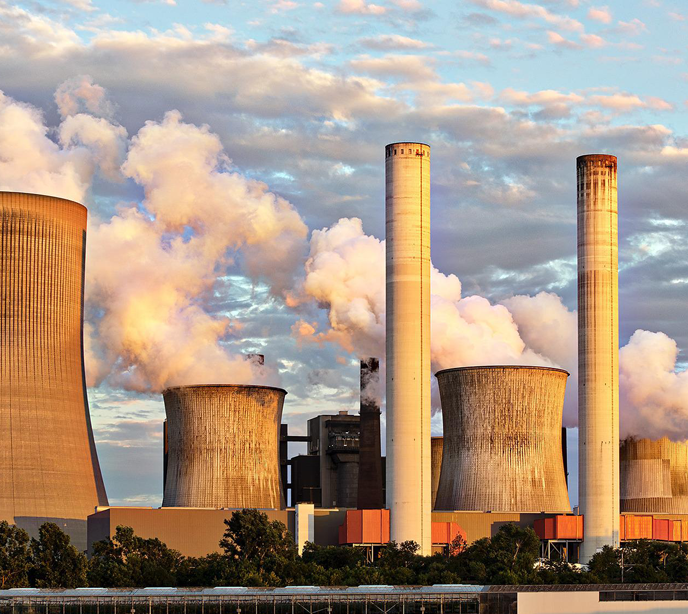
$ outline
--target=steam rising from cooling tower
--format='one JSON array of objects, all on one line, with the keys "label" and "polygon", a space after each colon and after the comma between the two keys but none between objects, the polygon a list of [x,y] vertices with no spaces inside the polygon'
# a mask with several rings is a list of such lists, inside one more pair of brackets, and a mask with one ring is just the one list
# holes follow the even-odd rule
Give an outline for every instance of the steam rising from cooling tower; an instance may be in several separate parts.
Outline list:
[{"label": "steam rising from cooling tower", "polygon": [[278,509],[284,505],[284,495],[281,491],[279,456],[279,434],[285,391],[279,388],[243,385],[202,385],[168,388],[164,393],[169,451],[163,507],[255,508]]},{"label": "steam rising from cooling tower", "polygon": [[587,563],[597,550],[606,545],[619,547],[619,395],[618,274],[617,158],[610,155],[587,155],[577,158],[578,248],[579,455],[579,505],[585,520],[585,539],[581,548],[581,562]]},{"label": "steam rising from cooling tower", "polygon": [[443,455],[435,509],[444,510],[538,513],[567,513],[570,509],[562,456],[561,429],[562,410],[568,373],[564,370],[540,367],[494,366],[448,369],[437,373],[443,409]]},{"label": "steam rising from cooling tower", "polygon": [[96,451],[90,420],[84,373],[82,327],[87,209],[78,203],[53,197],[0,191],[0,298],[0,476],[0,519],[16,524],[37,536],[38,527],[47,520],[64,526],[78,549],[86,548],[86,519],[96,505],[108,505]]},{"label": "steam rising from cooling tower", "polygon": [[430,147],[422,143],[400,142],[386,146],[386,328],[387,390],[386,394],[387,472],[387,506],[391,511],[390,538],[398,542],[412,540],[419,544],[421,554],[431,555],[430,407],[431,403],[430,334]]}]

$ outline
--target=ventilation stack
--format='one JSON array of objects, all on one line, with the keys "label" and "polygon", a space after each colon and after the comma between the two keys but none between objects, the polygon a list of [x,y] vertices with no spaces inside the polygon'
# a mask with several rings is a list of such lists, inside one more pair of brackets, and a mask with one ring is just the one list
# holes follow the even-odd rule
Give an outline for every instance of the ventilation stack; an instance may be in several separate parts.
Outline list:
[{"label": "ventilation stack", "polygon": [[284,506],[284,496],[281,490],[279,450],[279,435],[285,390],[266,386],[236,385],[195,385],[168,388],[163,393],[167,418],[168,461],[162,507],[237,508],[279,509]]},{"label": "ventilation stack", "polygon": [[605,545],[619,547],[619,520],[620,506],[619,469],[618,262],[617,162],[616,156],[595,154],[578,157],[577,162],[578,257],[578,342],[579,364],[579,503],[585,526],[585,538],[580,551],[580,563],[587,563],[594,554]]},{"label": "ventilation stack", "polygon": [[381,452],[380,419],[379,360],[375,358],[368,358],[360,361],[360,428],[358,474],[358,509],[381,509],[383,505],[382,465]]},{"label": "ventilation stack", "polygon": [[437,373],[442,406],[444,443],[442,465],[435,509],[447,511],[464,511],[530,513],[571,513],[561,449],[561,429],[564,398],[568,373],[560,369],[526,366],[483,366],[448,369]]},{"label": "ventilation stack", "polygon": [[98,460],[90,420],[83,361],[83,321],[84,275],[87,211],[81,204],[55,197],[0,191],[0,519],[16,524],[37,538],[40,524],[48,521],[56,523],[71,536],[73,544],[82,551],[86,549],[86,519],[98,505],[108,505]]},{"label": "ventilation stack", "polygon": [[430,411],[431,401],[430,338],[430,146],[421,143],[398,142],[386,146],[386,337],[387,377],[386,399],[387,505],[391,512],[390,539],[399,542],[412,540],[419,544],[421,554],[430,556],[432,548],[431,525]]}]

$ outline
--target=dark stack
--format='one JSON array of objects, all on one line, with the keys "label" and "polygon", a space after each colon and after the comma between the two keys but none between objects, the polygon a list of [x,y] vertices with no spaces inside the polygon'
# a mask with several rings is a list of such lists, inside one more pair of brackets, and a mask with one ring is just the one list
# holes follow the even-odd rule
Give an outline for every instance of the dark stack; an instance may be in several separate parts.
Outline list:
[{"label": "dark stack", "polygon": [[370,358],[360,361],[360,432],[358,482],[358,509],[380,509],[384,507],[383,494],[383,484],[380,435],[379,362],[378,358]]}]

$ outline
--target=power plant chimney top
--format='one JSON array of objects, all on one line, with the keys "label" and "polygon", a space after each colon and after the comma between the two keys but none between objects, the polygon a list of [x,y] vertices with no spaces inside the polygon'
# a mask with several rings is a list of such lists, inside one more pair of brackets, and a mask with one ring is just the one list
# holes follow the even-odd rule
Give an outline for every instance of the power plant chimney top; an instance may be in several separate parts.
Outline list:
[{"label": "power plant chimney top", "polygon": [[282,392],[286,395],[287,391],[281,388],[277,387],[261,385],[241,384],[199,384],[197,385],[191,385],[173,386],[166,388],[163,392],[163,394],[173,390],[190,389],[215,388],[233,388],[256,389],[274,390]]},{"label": "power plant chimney top", "polygon": [[393,146],[410,145],[421,145],[425,147],[430,148],[431,147],[427,143],[415,141],[403,141],[401,142],[396,142],[390,143],[386,145],[386,148]]},{"label": "power plant chimney top", "polygon": [[0,190],[0,195],[3,194],[15,195],[24,196],[34,196],[38,197],[49,198],[53,200],[57,200],[72,204],[77,205],[87,211],[87,207],[81,203],[77,201],[60,197],[55,196],[48,194],[37,193],[31,192],[23,192],[11,190]]},{"label": "power plant chimney top", "polygon": [[451,372],[470,370],[502,369],[518,369],[522,370],[529,369],[539,370],[556,371],[561,372],[569,376],[569,372],[563,369],[551,367],[528,365],[489,365],[481,366],[477,365],[475,366],[470,366],[450,368],[441,370],[435,373],[436,377],[441,374]]},{"label": "power plant chimney top", "polygon": [[613,155],[607,154],[588,154],[577,157],[577,165],[589,163],[600,162],[616,166],[617,162],[617,157]]}]

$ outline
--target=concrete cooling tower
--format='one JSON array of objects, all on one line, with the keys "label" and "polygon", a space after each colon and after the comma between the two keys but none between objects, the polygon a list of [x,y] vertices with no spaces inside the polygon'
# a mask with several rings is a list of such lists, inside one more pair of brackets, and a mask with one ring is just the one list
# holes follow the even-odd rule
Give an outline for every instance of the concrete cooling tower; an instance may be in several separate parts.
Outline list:
[{"label": "concrete cooling tower", "polygon": [[449,368],[437,373],[443,414],[444,443],[442,465],[435,508],[439,510],[535,513],[565,513],[571,511],[565,479],[561,442],[562,411],[568,374],[565,370],[541,367],[502,366]]},{"label": "concrete cooling tower", "polygon": [[443,454],[443,437],[431,437],[431,485],[432,505],[432,509],[435,509],[436,500],[439,483]]},{"label": "concrete cooling tower", "polygon": [[68,532],[79,549],[86,549],[86,518],[99,505],[108,505],[97,457],[90,420],[84,372],[82,330],[87,209],[78,203],[53,197],[9,192],[0,192],[0,515],[0,519],[16,524],[35,536],[42,522],[53,521]]},{"label": "concrete cooling tower", "polygon": [[162,507],[243,508],[280,509],[284,504],[284,495],[281,490],[279,455],[279,435],[285,390],[266,386],[236,385],[195,385],[168,388],[163,393],[167,418],[168,450],[168,463]]},{"label": "concrete cooling tower", "polygon": [[673,442],[665,437],[658,440],[628,438],[622,442],[620,448],[620,502],[621,512],[632,513],[663,514],[688,514],[688,442]]}]

